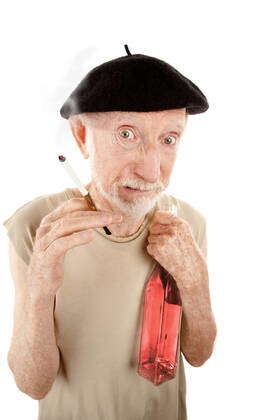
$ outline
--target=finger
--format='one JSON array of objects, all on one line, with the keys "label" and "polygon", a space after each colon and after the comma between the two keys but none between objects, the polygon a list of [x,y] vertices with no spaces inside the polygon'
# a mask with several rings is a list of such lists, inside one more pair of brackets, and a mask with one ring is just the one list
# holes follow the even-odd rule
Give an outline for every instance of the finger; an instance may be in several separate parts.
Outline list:
[{"label": "finger", "polygon": [[58,259],[65,254],[68,250],[81,245],[85,244],[89,242],[93,239],[94,235],[94,231],[91,229],[81,231],[72,233],[71,235],[68,235],[58,238],[49,244],[49,245],[45,250],[45,256],[47,260],[49,258],[54,259]]},{"label": "finger", "polygon": [[51,223],[49,224],[45,224],[39,225],[39,226],[36,230],[35,241],[35,245],[41,238],[41,237],[45,235],[51,228],[52,224]]},{"label": "finger", "polygon": [[154,223],[156,224],[150,225],[149,230],[152,234],[156,234],[163,233],[169,231],[170,231],[170,224],[166,225],[158,223]]},{"label": "finger", "polygon": [[[41,224],[50,223],[51,223],[60,218],[75,211],[79,210],[90,211],[94,212],[94,210],[89,210],[89,206],[84,198],[72,198],[63,203],[55,209],[50,213],[42,218],[41,223]],[[106,211],[95,211],[98,213],[111,214],[114,212]]]},{"label": "finger", "polygon": [[162,211],[158,210],[159,211],[156,211],[153,217],[152,221],[156,223],[167,224],[173,224],[178,222],[178,216],[166,211]]},{"label": "finger", "polygon": [[149,244],[157,244],[161,245],[165,244],[168,239],[169,238],[165,235],[149,235],[147,239]]},{"label": "finger", "polygon": [[[40,249],[45,250],[50,244],[52,242],[60,237],[91,228],[99,227],[103,227],[107,225],[107,224],[120,223],[120,221],[117,217],[117,215],[106,214],[99,212],[94,212],[94,215],[89,217],[67,217],[61,218],[52,223],[52,228],[38,239]],[[44,225],[42,227],[44,230]]]},{"label": "finger", "polygon": [[53,226],[56,221],[63,217],[63,218],[76,217],[89,217],[94,216],[93,210],[82,210],[84,211],[78,210],[74,210],[69,213],[65,214],[60,217],[53,216],[53,222],[49,221],[51,220],[50,214],[43,218],[40,224],[36,231],[36,239],[39,239],[52,229]]},{"label": "finger", "polygon": [[147,248],[147,250],[149,254],[154,255],[156,252],[156,248],[155,244],[148,244],[146,250]]},{"label": "finger", "polygon": [[51,223],[60,217],[61,217],[66,214],[76,210],[88,210],[88,205],[85,199],[81,198],[73,198],[64,202],[48,214],[43,217],[40,224]]}]

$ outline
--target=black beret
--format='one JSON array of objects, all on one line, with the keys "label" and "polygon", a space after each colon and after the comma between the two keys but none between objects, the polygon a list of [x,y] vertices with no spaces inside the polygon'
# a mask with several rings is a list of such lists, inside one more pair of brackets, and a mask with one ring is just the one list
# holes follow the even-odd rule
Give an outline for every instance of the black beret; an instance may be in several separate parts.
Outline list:
[{"label": "black beret", "polygon": [[73,91],[60,109],[60,115],[67,119],[72,115],[88,112],[129,111],[145,112],[179,108],[186,108],[186,113],[195,114],[205,112],[209,107],[206,97],[197,86],[168,63],[157,58],[141,54],[131,54],[126,43],[125,45],[127,55],[108,61],[94,68],[87,74]]}]

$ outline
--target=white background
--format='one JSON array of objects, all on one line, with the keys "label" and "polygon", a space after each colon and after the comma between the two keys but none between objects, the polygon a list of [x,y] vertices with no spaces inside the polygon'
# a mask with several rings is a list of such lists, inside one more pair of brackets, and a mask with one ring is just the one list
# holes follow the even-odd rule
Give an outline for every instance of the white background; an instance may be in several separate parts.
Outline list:
[{"label": "white background", "polygon": [[[212,356],[203,366],[196,368],[185,362],[187,385],[187,407],[189,420],[248,420],[279,419],[279,294],[279,91],[279,15],[276,1],[217,1],[127,2],[60,1],[55,2],[11,1],[1,6],[1,65],[0,69],[1,153],[0,157],[1,195],[0,219],[2,223],[20,206],[39,195],[56,192],[73,185],[56,160],[57,147],[67,155],[84,182],[88,182],[88,161],[83,159],[65,121],[58,115],[61,105],[77,84],[90,69],[103,62],[125,55],[124,43],[128,43],[129,51],[157,57],[165,60],[198,85],[208,98],[210,108],[206,113],[190,116],[184,139],[168,191],[191,204],[205,215],[208,227],[208,259],[212,304],[218,328],[218,334]],[[0,359],[1,419],[37,419],[37,402],[19,391],[7,366],[6,358],[12,330],[13,286],[8,264],[6,229],[1,225]]]}]

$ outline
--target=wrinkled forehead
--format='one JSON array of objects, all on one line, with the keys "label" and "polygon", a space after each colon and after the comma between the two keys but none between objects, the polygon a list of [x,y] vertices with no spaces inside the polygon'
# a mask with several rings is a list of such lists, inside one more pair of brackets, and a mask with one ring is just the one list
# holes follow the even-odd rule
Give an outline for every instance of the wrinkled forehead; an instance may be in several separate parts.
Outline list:
[{"label": "wrinkled forehead", "polygon": [[108,112],[92,113],[92,122],[100,125],[105,127],[114,126],[121,124],[126,124],[148,126],[154,125],[155,126],[165,126],[172,125],[183,130],[185,126],[187,118],[187,114],[185,108],[181,108],[177,109],[173,109],[160,111],[143,112],[125,111],[112,111]]}]

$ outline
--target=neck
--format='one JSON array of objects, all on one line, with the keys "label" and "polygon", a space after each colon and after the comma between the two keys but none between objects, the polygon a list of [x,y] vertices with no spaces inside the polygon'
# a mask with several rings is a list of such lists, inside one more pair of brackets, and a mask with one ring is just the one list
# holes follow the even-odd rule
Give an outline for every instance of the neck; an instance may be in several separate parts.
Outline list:
[{"label": "neck", "polygon": [[127,215],[121,211],[112,203],[102,196],[93,183],[88,183],[85,187],[89,192],[96,206],[97,210],[102,211],[106,211],[120,213],[123,215],[123,219],[121,223],[108,224],[107,226],[110,231],[114,236],[119,237],[126,237],[131,235],[137,232],[143,222],[145,218],[145,215],[139,218],[134,218]]}]

